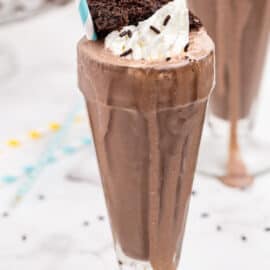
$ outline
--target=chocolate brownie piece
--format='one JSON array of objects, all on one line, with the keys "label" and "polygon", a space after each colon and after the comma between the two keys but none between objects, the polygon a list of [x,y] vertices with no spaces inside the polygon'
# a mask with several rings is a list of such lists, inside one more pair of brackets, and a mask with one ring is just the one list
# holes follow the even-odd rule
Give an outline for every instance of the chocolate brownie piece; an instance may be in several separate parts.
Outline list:
[{"label": "chocolate brownie piece", "polygon": [[151,16],[154,12],[160,8],[165,4],[173,0],[87,0],[93,19],[96,31],[99,38],[103,38],[109,33],[114,30],[121,29],[121,27],[128,25],[135,25],[139,22],[145,20]]}]

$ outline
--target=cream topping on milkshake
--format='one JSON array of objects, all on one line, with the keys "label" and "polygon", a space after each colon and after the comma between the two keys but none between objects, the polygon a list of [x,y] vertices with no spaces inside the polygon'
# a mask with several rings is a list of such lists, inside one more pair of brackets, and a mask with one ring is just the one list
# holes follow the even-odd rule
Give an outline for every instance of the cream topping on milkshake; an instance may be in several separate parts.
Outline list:
[{"label": "cream topping on milkshake", "polygon": [[155,12],[151,17],[143,21],[139,22],[137,26],[133,25],[126,26],[119,30],[114,31],[107,36],[105,40],[105,45],[107,49],[111,50],[113,54],[125,56],[130,59],[137,60],[145,59],[146,60],[159,60],[168,57],[172,57],[181,54],[189,41],[189,14],[186,2],[186,0],[175,0],[166,4]]}]

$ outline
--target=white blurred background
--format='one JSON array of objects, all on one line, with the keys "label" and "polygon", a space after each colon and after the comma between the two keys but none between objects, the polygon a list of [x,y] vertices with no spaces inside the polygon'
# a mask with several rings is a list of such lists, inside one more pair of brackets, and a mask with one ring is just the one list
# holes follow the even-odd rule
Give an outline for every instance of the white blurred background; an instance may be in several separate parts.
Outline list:
[{"label": "white blurred background", "polygon": [[[97,270],[116,269],[110,232],[97,170],[94,153],[89,139],[90,135],[86,114],[83,105],[75,105],[81,102],[81,96],[77,88],[76,73],[76,43],[83,34],[80,20],[74,3],[67,1],[30,1],[0,0],[0,239],[0,270],[73,270],[93,269]],[[253,270],[270,270],[270,173],[257,178],[255,185],[245,192],[226,188],[214,179],[200,176],[196,176],[180,270],[218,270],[238,269]],[[270,139],[270,124],[269,120],[270,108],[270,54],[269,52],[262,85],[256,129],[256,134],[264,139]],[[65,127],[60,137],[56,135],[59,127]],[[87,159],[89,165],[86,171],[82,163]],[[30,172],[36,168],[38,168],[34,176]]]}]

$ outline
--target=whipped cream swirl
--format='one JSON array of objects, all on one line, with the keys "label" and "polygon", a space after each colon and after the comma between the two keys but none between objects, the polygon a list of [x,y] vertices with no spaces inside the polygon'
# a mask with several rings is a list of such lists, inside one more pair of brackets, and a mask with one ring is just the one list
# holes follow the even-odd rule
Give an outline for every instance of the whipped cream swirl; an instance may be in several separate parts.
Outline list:
[{"label": "whipped cream swirl", "polygon": [[119,31],[113,31],[105,38],[105,47],[113,52],[113,54],[135,60],[141,60],[143,59],[148,61],[161,60],[170,57],[180,55],[189,41],[189,15],[186,0],[174,0],[165,5],[158,10],[150,17],[146,20],[142,21],[136,26],[132,25],[124,27]]}]

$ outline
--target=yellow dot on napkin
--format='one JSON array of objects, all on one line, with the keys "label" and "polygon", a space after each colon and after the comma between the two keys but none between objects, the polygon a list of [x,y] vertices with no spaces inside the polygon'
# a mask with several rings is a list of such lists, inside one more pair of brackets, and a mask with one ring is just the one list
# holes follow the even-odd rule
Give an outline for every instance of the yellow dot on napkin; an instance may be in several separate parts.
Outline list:
[{"label": "yellow dot on napkin", "polygon": [[15,148],[20,146],[21,145],[20,141],[13,139],[11,141],[10,139],[7,143],[8,146],[11,147]]},{"label": "yellow dot on napkin", "polygon": [[81,123],[83,121],[83,117],[81,116],[76,116],[74,120],[75,123]]},{"label": "yellow dot on napkin", "polygon": [[29,137],[34,140],[36,140],[42,137],[42,134],[38,131],[32,130],[34,131],[30,131],[29,133]]},{"label": "yellow dot on napkin", "polygon": [[55,122],[54,122],[50,124],[49,127],[52,131],[57,131],[61,128],[60,124],[59,124]]}]

